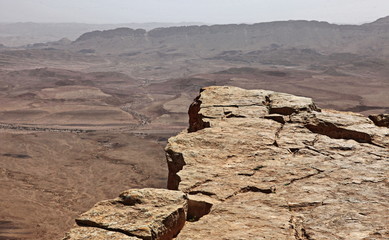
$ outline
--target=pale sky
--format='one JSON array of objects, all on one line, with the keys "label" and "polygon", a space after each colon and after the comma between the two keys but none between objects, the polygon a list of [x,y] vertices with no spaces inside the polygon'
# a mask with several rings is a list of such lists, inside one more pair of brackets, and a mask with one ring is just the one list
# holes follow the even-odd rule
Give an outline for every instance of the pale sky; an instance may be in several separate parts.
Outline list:
[{"label": "pale sky", "polygon": [[357,24],[374,21],[379,18],[389,15],[389,0],[0,0],[0,22],[66,22],[99,23],[171,22],[184,22],[225,23],[250,23],[283,20],[312,20],[327,21],[331,23]]}]

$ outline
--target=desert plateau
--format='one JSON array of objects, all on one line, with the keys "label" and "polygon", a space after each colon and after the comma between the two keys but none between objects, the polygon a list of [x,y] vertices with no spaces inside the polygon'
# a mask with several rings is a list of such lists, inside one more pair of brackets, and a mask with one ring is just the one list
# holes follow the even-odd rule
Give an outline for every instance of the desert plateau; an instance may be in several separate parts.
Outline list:
[{"label": "desert plateau", "polygon": [[[91,239],[88,231],[94,228],[103,236],[113,229],[118,239],[261,239],[389,239],[388,211],[389,190],[388,186],[389,142],[388,126],[375,126],[368,115],[389,115],[389,17],[383,17],[373,22],[357,25],[332,24],[320,21],[280,21],[250,24],[203,25],[199,23],[146,25],[70,25],[53,26],[34,24],[35,35],[31,37],[31,25],[0,23],[0,240],[51,239]],[[168,219],[179,218],[173,230],[159,231],[163,223],[152,223],[151,234],[119,227],[92,215],[96,212],[105,216],[107,200],[120,215],[131,197],[144,203],[146,211],[156,214],[148,205],[155,204],[154,193],[163,195],[161,206]],[[261,229],[263,235],[259,237],[253,229]],[[215,232],[230,224],[229,230]],[[171,217],[170,210],[174,207],[178,209]],[[56,30],[54,37],[46,32]],[[194,110],[195,103],[202,105]]]}]

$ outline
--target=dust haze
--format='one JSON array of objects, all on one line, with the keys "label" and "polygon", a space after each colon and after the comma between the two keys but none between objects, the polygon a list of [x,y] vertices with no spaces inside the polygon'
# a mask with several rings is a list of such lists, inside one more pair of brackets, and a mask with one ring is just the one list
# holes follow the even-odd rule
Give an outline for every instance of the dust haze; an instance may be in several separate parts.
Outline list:
[{"label": "dust haze", "polygon": [[246,0],[242,1],[234,0],[138,0],[125,1],[117,0],[108,1],[104,0],[86,0],[82,1],[72,0],[65,1],[53,0],[0,0],[0,22],[30,22],[61,23],[68,22],[89,23],[93,24],[162,22],[176,23],[183,22],[202,22],[210,24],[253,23],[286,20],[311,20],[326,21],[331,23],[354,24],[359,24],[373,21],[380,17],[388,15],[389,9],[389,2],[385,0],[296,0]]}]

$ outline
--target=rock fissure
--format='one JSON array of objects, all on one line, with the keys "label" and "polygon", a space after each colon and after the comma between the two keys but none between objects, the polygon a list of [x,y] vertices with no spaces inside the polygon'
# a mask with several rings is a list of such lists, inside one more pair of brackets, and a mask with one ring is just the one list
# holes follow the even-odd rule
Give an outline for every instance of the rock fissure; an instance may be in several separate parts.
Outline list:
[{"label": "rock fissure", "polygon": [[277,114],[272,114],[264,116],[265,119],[270,119],[282,124],[285,124],[286,122],[284,116]]},{"label": "rock fissure", "polygon": [[238,192],[240,193],[253,192],[257,192],[267,194],[271,194],[276,193],[276,187],[272,186],[274,187],[266,188],[260,188],[253,186],[248,186],[243,188]]},{"label": "rock fissure", "polygon": [[237,108],[243,107],[258,106],[264,106],[261,104],[244,104],[240,105],[208,105],[201,108],[207,109],[205,108],[224,108],[228,107]]},{"label": "rock fissure", "polygon": [[204,180],[200,182],[198,182],[194,184],[189,188],[184,191],[188,192],[192,192],[193,190],[194,189],[202,185],[212,181],[213,180],[207,179]]},{"label": "rock fissure", "polygon": [[389,159],[389,156],[387,156],[381,155],[373,152],[369,152],[367,153],[375,156],[376,156],[380,158],[387,159]]},{"label": "rock fissure", "polygon": [[238,175],[243,176],[251,177],[251,176],[255,175],[255,172],[251,172],[253,173],[238,173]]},{"label": "rock fissure", "polygon": [[150,237],[146,237],[140,238],[140,237],[133,234],[127,232],[121,229],[108,228],[104,227],[101,226],[93,222],[89,221],[78,221],[76,220],[77,225],[81,227],[94,228],[105,230],[109,232],[120,233],[130,237],[136,237],[137,239],[148,240],[152,240],[152,238]]},{"label": "rock fissure", "polygon": [[171,190],[177,190],[179,184],[181,180],[180,176],[176,174],[182,170],[186,163],[184,159],[183,154],[181,153],[176,152],[170,149],[166,149],[166,157],[168,164],[168,177],[167,188]]},{"label": "rock fissure", "polygon": [[315,143],[319,141],[319,136],[321,135],[316,135],[314,139],[313,140],[309,145],[313,147],[315,146]]},{"label": "rock fissure", "polygon": [[310,167],[318,172],[310,174],[309,174],[302,177],[292,179],[287,183],[283,184],[286,186],[290,185],[296,182],[297,181],[304,180],[318,175],[324,172],[323,170],[320,170],[316,168]]},{"label": "rock fissure", "polygon": [[192,195],[203,194],[201,195],[211,196],[215,196],[216,194],[212,192],[199,190],[197,191],[192,191],[188,192],[188,194]]},{"label": "rock fissure", "polygon": [[320,202],[306,202],[294,204],[288,204],[287,208],[291,211],[296,212],[302,211],[302,210],[306,211],[307,210],[311,210],[319,206],[321,206],[325,205],[323,201],[318,201]]},{"label": "rock fissure", "polygon": [[351,139],[361,143],[372,143],[372,140],[370,135],[366,133],[362,132],[360,132],[336,126],[335,124],[321,121],[320,121],[316,124],[306,124],[305,127],[311,131],[315,133],[318,133],[322,135],[325,135],[332,138],[339,139]]},{"label": "rock fissure", "polygon": [[296,240],[313,240],[307,233],[304,226],[302,217],[292,216],[290,219],[290,226],[293,231],[293,235]]},{"label": "rock fissure", "polygon": [[283,122],[280,127],[276,130],[274,140],[273,145],[277,147],[280,147],[277,141],[280,137],[280,134],[284,126]]},{"label": "rock fissure", "polygon": [[276,192],[276,188],[277,187],[273,186],[269,188],[260,188],[253,186],[246,186],[237,191],[223,199],[221,199],[221,201],[225,201],[232,198],[237,196],[237,195],[246,193],[251,192],[256,193],[271,194],[275,194]]},{"label": "rock fissure", "polygon": [[305,146],[306,149],[310,150],[325,156],[330,158],[331,159],[335,159],[330,153],[321,151],[316,149],[315,147],[311,146]]}]

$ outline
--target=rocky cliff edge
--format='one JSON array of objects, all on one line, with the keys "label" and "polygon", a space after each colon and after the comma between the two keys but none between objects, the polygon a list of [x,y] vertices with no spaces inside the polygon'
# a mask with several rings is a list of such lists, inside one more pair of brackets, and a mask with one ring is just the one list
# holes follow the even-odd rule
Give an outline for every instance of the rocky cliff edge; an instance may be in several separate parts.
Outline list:
[{"label": "rocky cliff edge", "polygon": [[389,239],[389,233],[389,129],[382,123],[388,120],[388,115],[373,116],[369,119],[359,114],[320,109],[308,98],[263,90],[246,90],[234,87],[205,87],[189,109],[190,122],[189,129],[170,139],[166,149],[169,172],[168,189],[141,189],[124,191],[118,198],[97,203],[93,208],[76,219],[77,226],[65,236],[64,240],[98,239],[200,239],[286,239],[290,240],[335,239]]}]

